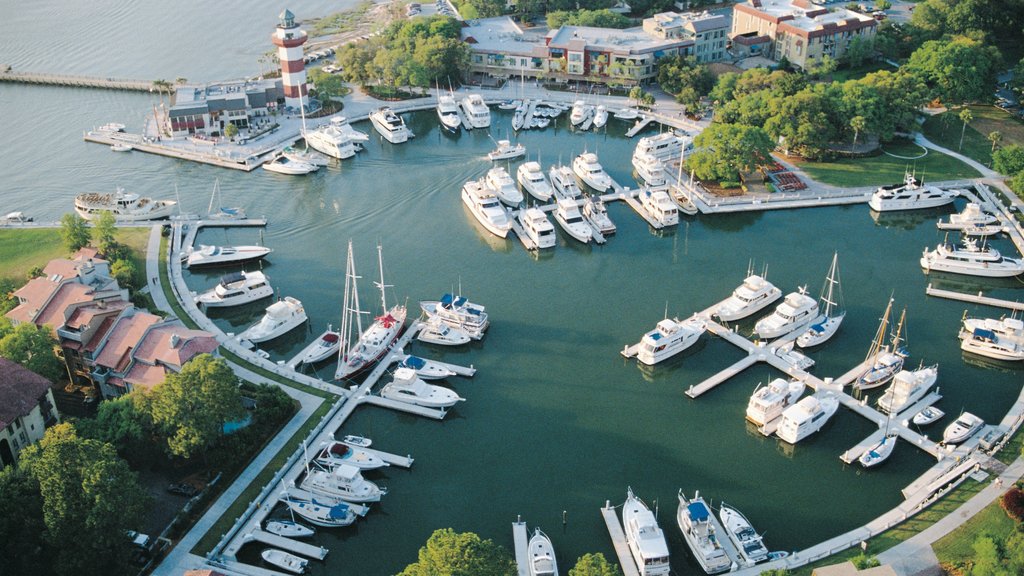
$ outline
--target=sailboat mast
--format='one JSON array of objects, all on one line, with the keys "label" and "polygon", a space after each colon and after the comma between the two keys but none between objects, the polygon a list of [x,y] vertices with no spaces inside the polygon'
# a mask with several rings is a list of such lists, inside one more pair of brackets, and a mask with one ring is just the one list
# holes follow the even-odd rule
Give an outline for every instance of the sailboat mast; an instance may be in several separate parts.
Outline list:
[{"label": "sailboat mast", "polygon": [[877,359],[878,354],[882,348],[885,336],[888,326],[891,309],[893,302],[893,298],[890,298],[877,331],[866,359]]},{"label": "sailboat mast", "polygon": [[339,350],[339,364],[343,364],[347,356],[351,343],[351,315],[349,303],[351,297],[352,271],[352,246],[351,241],[349,241],[346,265],[341,328],[339,334],[341,340]]},{"label": "sailboat mast", "polygon": [[891,344],[893,353],[898,353],[899,347],[899,343],[901,340],[901,335],[903,330],[905,318],[905,307],[901,312],[901,316],[897,326],[897,328],[892,338]]},{"label": "sailboat mast", "polygon": [[834,255],[830,270],[826,279],[826,293],[822,299],[826,305],[825,312],[825,316],[831,317],[832,311],[836,303],[833,299],[833,291],[836,283],[837,257],[837,253],[834,253]]},{"label": "sailboat mast", "polygon": [[378,244],[377,248],[378,250],[378,259],[380,278],[379,286],[381,291],[382,314],[386,314],[388,310],[386,303],[385,290],[386,286],[384,283],[382,259],[382,247]]}]

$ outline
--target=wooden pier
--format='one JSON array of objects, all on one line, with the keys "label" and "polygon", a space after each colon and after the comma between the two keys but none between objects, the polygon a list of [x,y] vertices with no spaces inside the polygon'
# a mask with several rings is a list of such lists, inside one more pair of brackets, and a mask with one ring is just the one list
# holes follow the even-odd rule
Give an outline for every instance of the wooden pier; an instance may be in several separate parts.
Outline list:
[{"label": "wooden pier", "polygon": [[624,576],[639,576],[639,572],[635,563],[624,534],[622,526],[614,508],[607,501],[605,506],[601,508],[601,514],[604,519]]},{"label": "wooden pier", "polygon": [[132,91],[153,92],[155,82],[142,80],[94,77],[78,75],[66,75],[9,71],[0,73],[0,82],[7,82],[29,84],[57,86],[91,88]]},{"label": "wooden pier", "polygon": [[513,529],[514,549],[518,576],[530,576],[528,546],[528,535],[526,523],[521,521],[513,522]]},{"label": "wooden pier", "polygon": [[527,108],[526,113],[524,117],[523,129],[531,129],[531,125],[534,113],[539,102],[535,100],[525,100]]},{"label": "wooden pier", "polygon": [[247,535],[247,539],[267,544],[300,555],[319,560],[323,560],[326,556],[328,552],[327,548],[314,546],[309,544],[267,532],[261,529],[258,529],[251,532]]},{"label": "wooden pier", "polygon": [[1009,309],[1015,311],[1024,311],[1024,303],[1005,300],[984,296],[980,290],[976,295],[934,288],[930,282],[926,288],[926,295],[984,305]]},{"label": "wooden pier", "polygon": [[649,124],[655,120],[652,116],[642,115],[636,122],[625,134],[628,139],[633,137],[649,125]]}]

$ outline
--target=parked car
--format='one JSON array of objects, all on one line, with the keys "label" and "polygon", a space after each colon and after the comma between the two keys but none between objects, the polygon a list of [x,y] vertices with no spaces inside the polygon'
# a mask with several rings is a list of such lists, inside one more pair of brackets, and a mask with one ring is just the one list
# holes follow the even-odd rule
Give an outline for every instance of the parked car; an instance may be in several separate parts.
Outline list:
[{"label": "parked car", "polygon": [[189,497],[195,496],[199,491],[199,489],[188,483],[172,483],[167,486],[167,491],[173,494]]}]

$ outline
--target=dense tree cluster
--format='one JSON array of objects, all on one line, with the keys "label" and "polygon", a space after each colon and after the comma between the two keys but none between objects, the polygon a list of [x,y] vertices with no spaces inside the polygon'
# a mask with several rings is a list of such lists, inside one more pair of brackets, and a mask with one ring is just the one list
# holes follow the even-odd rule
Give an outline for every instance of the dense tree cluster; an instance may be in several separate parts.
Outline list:
[{"label": "dense tree cluster", "polygon": [[627,28],[633,25],[632,21],[624,15],[604,9],[593,10],[581,9],[579,10],[557,10],[548,12],[546,18],[549,29],[554,29],[564,26],[582,26],[621,29]]},{"label": "dense tree cluster", "polygon": [[994,47],[965,36],[959,36],[948,39],[927,41],[913,53],[904,68],[926,83],[930,97],[947,104],[956,104],[968,102],[988,100],[1000,65],[1000,52]]},{"label": "dense tree cluster", "polygon": [[31,323],[22,323],[14,327],[8,319],[0,316],[0,357],[13,361],[36,373],[52,382],[56,382],[65,379],[65,372],[64,365],[55,354],[55,349],[58,344],[50,330],[44,327],[40,328]]},{"label": "dense tree cluster", "polygon": [[686,57],[678,55],[661,59],[658,64],[658,73],[657,80],[662,89],[675,96],[676,100],[688,108],[695,108],[699,103],[701,98],[709,93],[715,85],[715,77],[706,65],[697,63],[693,57]]},{"label": "dense tree cluster", "polygon": [[398,576],[513,576],[516,572],[515,562],[507,550],[490,540],[483,540],[473,532],[457,533],[450,528],[435,530],[424,546],[420,548],[417,562],[408,565]]},{"label": "dense tree cluster", "polygon": [[574,567],[569,570],[568,576],[621,576],[621,572],[618,565],[608,562],[602,553],[592,554],[588,553],[578,559]]},{"label": "dense tree cluster", "polygon": [[1019,196],[1024,197],[1024,147],[1014,144],[996,150],[993,154],[993,168],[997,171],[1009,177],[1008,184]]}]

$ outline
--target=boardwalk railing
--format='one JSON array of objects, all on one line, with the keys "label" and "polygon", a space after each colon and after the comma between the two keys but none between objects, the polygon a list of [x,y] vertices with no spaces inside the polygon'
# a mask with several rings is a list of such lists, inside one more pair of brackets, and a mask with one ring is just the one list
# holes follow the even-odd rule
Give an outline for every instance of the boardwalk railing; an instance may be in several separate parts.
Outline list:
[{"label": "boardwalk railing", "polygon": [[84,87],[119,90],[142,91],[151,91],[154,86],[152,81],[128,79],[94,77],[77,75],[65,75],[24,72],[2,72],[0,76],[0,81],[7,82],[58,86]]}]

